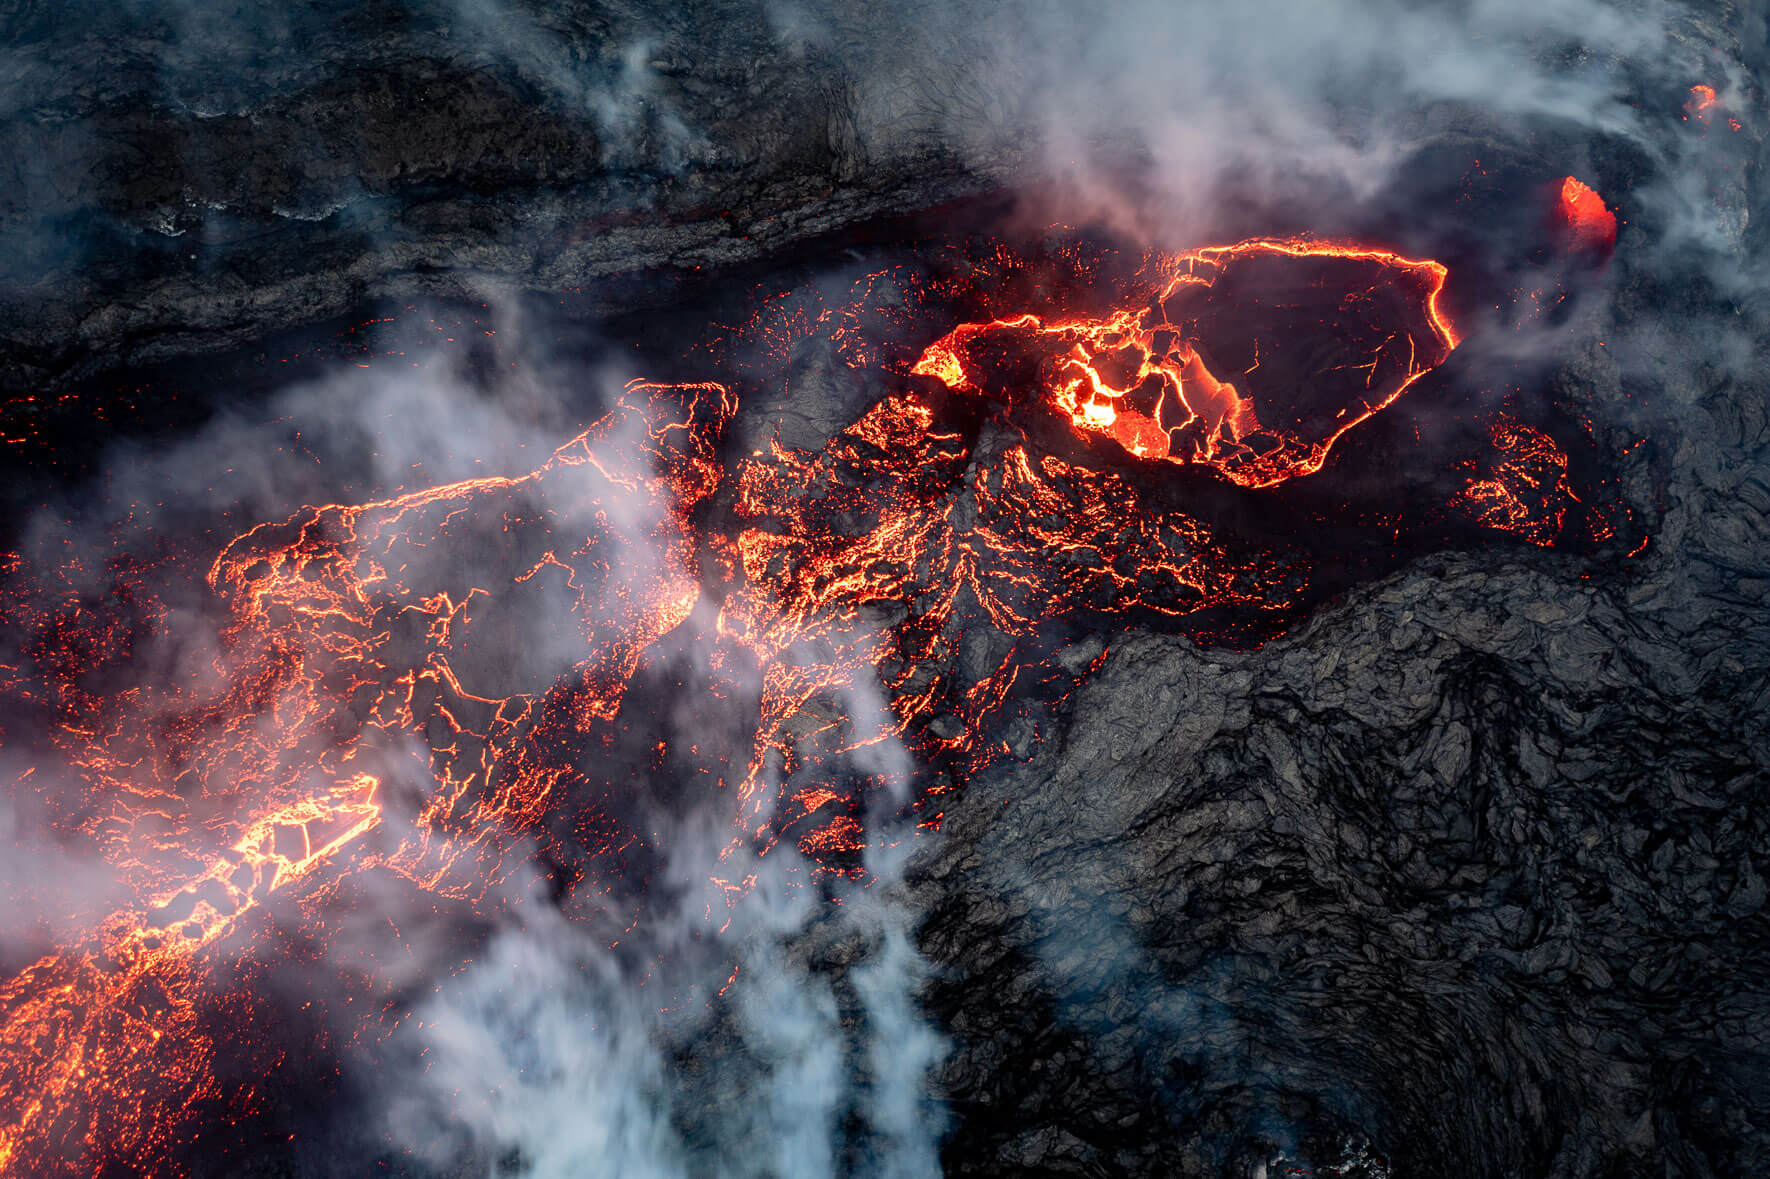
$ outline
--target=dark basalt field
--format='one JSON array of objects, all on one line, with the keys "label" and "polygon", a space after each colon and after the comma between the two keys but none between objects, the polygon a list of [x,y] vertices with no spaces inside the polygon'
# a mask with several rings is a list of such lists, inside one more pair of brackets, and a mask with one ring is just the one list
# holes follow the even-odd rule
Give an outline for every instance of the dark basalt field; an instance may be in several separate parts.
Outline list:
[{"label": "dark basalt field", "polygon": [[1770,261],[1766,12],[1753,3],[1122,6],[427,0],[289,5],[0,1],[0,464],[0,1176],[984,1176],[1749,1177],[1770,1157]]}]

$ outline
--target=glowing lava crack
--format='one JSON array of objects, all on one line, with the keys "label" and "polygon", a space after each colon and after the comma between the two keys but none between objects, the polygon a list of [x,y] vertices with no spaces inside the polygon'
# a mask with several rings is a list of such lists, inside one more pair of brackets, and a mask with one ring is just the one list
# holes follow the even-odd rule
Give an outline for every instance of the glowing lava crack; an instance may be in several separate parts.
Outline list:
[{"label": "glowing lava crack", "polygon": [[[1438,302],[1448,273],[1440,263],[1406,259],[1384,250],[1300,240],[1258,240],[1197,250],[1162,261],[1172,275],[1146,307],[1120,310],[1102,319],[1045,320],[1033,315],[962,325],[929,348],[912,371],[937,378],[956,390],[977,390],[987,383],[979,353],[1005,336],[1025,336],[1028,346],[1047,348],[1050,358],[1041,375],[1042,395],[1080,430],[1106,435],[1136,457],[1208,465],[1242,487],[1264,487],[1320,470],[1337,439],[1399,398],[1416,380],[1442,363],[1459,342]],[[1233,333],[1222,332],[1209,297],[1235,270],[1300,260],[1316,264],[1310,280],[1342,291],[1338,321],[1311,325],[1341,341],[1346,355],[1317,372],[1276,374],[1278,404],[1299,406],[1299,378],[1319,385],[1334,372],[1351,375],[1356,384],[1328,417],[1282,421],[1269,409],[1263,417],[1255,396],[1206,362],[1203,347],[1234,351]],[[1384,297],[1409,284],[1417,288],[1417,313],[1411,316],[1385,316]],[[1263,382],[1258,337],[1247,351],[1253,362],[1235,376],[1244,385]]]}]

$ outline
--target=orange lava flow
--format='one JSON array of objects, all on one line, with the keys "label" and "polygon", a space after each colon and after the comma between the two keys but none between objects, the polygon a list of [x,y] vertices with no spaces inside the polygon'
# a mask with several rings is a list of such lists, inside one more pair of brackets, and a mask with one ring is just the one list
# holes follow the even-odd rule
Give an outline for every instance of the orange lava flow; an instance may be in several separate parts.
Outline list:
[{"label": "orange lava flow", "polygon": [[1572,175],[1562,181],[1557,208],[1557,218],[1566,229],[1570,244],[1573,248],[1599,252],[1607,251],[1614,246],[1617,235],[1617,220],[1596,191]]},{"label": "orange lava flow", "polygon": [[1568,481],[1568,457],[1551,437],[1502,414],[1491,428],[1495,449],[1483,469],[1452,502],[1452,506],[1465,512],[1481,526],[1511,533],[1541,547],[1549,547],[1561,535],[1569,505],[1579,501]]},{"label": "orange lava flow", "polygon": [[[944,674],[968,621],[1012,638],[1029,635],[1042,623],[1081,610],[1120,614],[1136,608],[1173,616],[1231,603],[1259,610],[1284,610],[1303,588],[1295,573],[1264,553],[1233,552],[1198,522],[1178,512],[1154,510],[1122,478],[1031,453],[1023,439],[1009,435],[972,449],[957,433],[938,429],[926,400],[908,393],[887,397],[816,454],[781,448],[742,463],[737,474],[737,516],[747,525],[733,537],[741,588],[729,596],[718,620],[720,634],[752,650],[763,670],[764,687],[756,747],[739,791],[745,836],[769,838],[768,817],[799,791],[822,784],[822,763],[888,739],[911,739],[913,726],[951,707],[950,735],[929,737],[927,745],[983,764],[993,754],[980,739],[1019,669],[1006,661],[954,701]],[[882,689],[877,716],[861,718],[843,696],[874,682]]]},{"label": "orange lava flow", "polygon": [[[663,387],[635,383],[617,409],[526,477],[476,479],[358,506],[317,506],[242,534],[217,557],[207,579],[229,614],[206,682],[150,699],[134,688],[113,700],[82,699],[77,662],[60,685],[62,743],[101,806],[86,830],[137,892],[139,905],[109,915],[86,941],[41,959],[0,986],[0,1170],[48,1174],[109,1161],[151,1171],[183,1130],[179,1110],[214,1100],[250,1108],[252,1095],[222,1093],[206,1069],[216,1046],[197,1010],[207,1002],[208,952],[274,893],[308,894],[317,877],[378,865],[440,895],[481,896],[514,867],[505,860],[514,839],[547,814],[570,769],[550,753],[558,738],[611,715],[645,647],[686,617],[698,593],[695,540],[686,517],[719,481],[711,447],[733,403],[718,386]],[[452,649],[494,592],[514,596],[551,574],[574,605],[553,638],[567,648],[563,680],[518,691],[461,682]],[[423,803],[384,839],[383,779],[393,773],[422,783]],[[472,550],[490,541],[505,572],[482,587],[472,581]],[[53,635],[66,624],[53,599],[18,621]],[[415,741],[429,750],[427,767],[401,752]]]},{"label": "orange lava flow", "polygon": [[[1136,458],[1206,466],[1245,488],[1265,487],[1320,470],[1339,437],[1391,404],[1447,357],[1459,341],[1439,302],[1448,273],[1442,264],[1368,247],[1317,241],[1263,239],[1191,251],[1160,260],[1165,279],[1147,306],[1125,308],[1104,317],[1046,320],[1032,314],[962,325],[926,349],[911,371],[938,379],[956,391],[977,391],[983,381],[977,356],[983,347],[1016,335],[1051,352],[1052,360],[1041,375],[1043,399],[1082,432],[1106,436]],[[1199,322],[1218,284],[1237,266],[1278,259],[1308,260],[1334,270],[1326,314],[1345,320],[1358,319],[1381,294],[1400,291],[1412,305],[1411,323],[1371,334],[1361,355],[1344,357],[1337,369],[1363,374],[1359,387],[1328,420],[1290,427],[1264,424],[1256,399],[1207,362]],[[1253,366],[1240,375],[1244,383],[1260,365],[1257,339]],[[1330,334],[1343,325],[1324,318],[1317,326]]]},{"label": "orange lava flow", "polygon": [[[80,931],[0,982],[0,1174],[169,1173],[200,1122],[247,1118],[269,1102],[291,1046],[257,1026],[238,973],[260,956],[274,969],[288,928],[325,954],[349,889],[373,880],[478,919],[499,916],[517,875],[544,861],[584,905],[642,905],[613,895],[648,839],[631,799],[651,786],[612,755],[619,735],[642,734],[656,771],[671,757],[731,823],[716,883],[733,904],[750,888],[737,855],[797,847],[821,872],[863,877],[870,817],[882,807],[937,825],[951,792],[998,759],[1029,756],[1043,715],[1026,700],[1058,701],[1105,658],[1103,646],[1053,647],[1100,627],[1213,617],[1284,619],[1303,601],[1311,569],[1298,557],[1228,534],[1174,505],[1172,463],[1218,473],[1235,499],[1320,470],[1345,433],[1395,402],[1458,347],[1441,302],[1446,268],[1369,246],[1265,239],[1152,257],[1105,313],[1027,312],[961,324],[933,342],[894,276],[868,275],[850,305],[813,314],[796,305],[768,327],[784,383],[795,338],[820,330],[851,368],[884,375],[848,425],[797,448],[775,439],[725,459],[738,399],[725,385],[632,383],[610,411],[530,473],[486,476],[367,502],[314,505],[158,565],[95,555],[0,561],[0,621],[22,638],[23,664],[0,666],[0,702],[42,720],[45,747],[75,787],[51,809],[53,834],[92,851],[130,899],[82,914]],[[1508,423],[1459,503],[1477,521],[1547,544],[1558,532],[1567,458],[1528,427]],[[683,646],[693,649],[697,688],[754,703],[731,758],[657,740],[644,684]],[[217,1066],[261,1035],[253,1084],[224,1086]],[[1030,404],[1042,435],[1012,411]]]}]

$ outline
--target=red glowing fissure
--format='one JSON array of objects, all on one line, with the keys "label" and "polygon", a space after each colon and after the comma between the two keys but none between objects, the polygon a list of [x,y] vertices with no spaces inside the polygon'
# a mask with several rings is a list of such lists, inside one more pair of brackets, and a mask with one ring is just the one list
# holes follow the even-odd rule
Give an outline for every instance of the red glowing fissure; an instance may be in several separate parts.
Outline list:
[{"label": "red glowing fissure", "polygon": [[[224,621],[197,675],[103,692],[92,673],[132,658],[128,624],[72,587],[99,569],[10,569],[5,622],[32,639],[29,669],[8,669],[7,691],[53,724],[55,747],[84,800],[65,821],[113,868],[134,898],[0,984],[0,1174],[113,1164],[154,1172],[188,1136],[194,1108],[247,1116],[267,1099],[263,1086],[229,1089],[216,1077],[216,1010],[230,1010],[218,946],[241,950],[268,936],[270,905],[302,915],[323,944],[328,902],[350,877],[374,871],[453,904],[488,907],[539,846],[566,837],[593,844],[589,872],[616,873],[638,835],[584,794],[576,751],[616,722],[636,673],[665,637],[695,631],[714,682],[760,681],[755,738],[729,779],[702,770],[733,818],[724,863],[788,840],[827,871],[857,872],[865,799],[824,770],[889,741],[956,768],[917,802],[938,823],[943,794],[1009,750],[998,732],[1006,701],[1032,677],[1075,682],[1009,654],[963,685],[949,680],[964,618],[982,618],[1009,643],[1072,611],[1184,615],[1218,606],[1282,613],[1301,593],[1297,569],[1149,500],[1124,476],[1035,451],[1022,436],[975,443],[938,421],[926,376],[953,392],[1035,401],[1086,440],[1108,440],[1137,461],[1197,465],[1242,488],[1261,489],[1320,470],[1344,434],[1393,403],[1458,345],[1441,304],[1446,268],[1366,246],[1265,239],[1153,258],[1148,297],[1099,317],[1020,314],[960,325],[926,347],[892,391],[819,450],[770,445],[724,471],[716,455],[737,403],[724,386],[633,383],[608,415],[528,474],[471,479],[370,503],[316,505],[241,533],[211,559],[204,582]],[[1282,341],[1252,341],[1240,369],[1220,367],[1239,348],[1210,334],[1224,319],[1205,297],[1257,267],[1310,267],[1296,290],[1331,288],[1345,338],[1311,370],[1287,362]],[[1546,544],[1555,533],[1529,498],[1562,495],[1566,462],[1547,437],[1514,425],[1498,441],[1504,460],[1466,495],[1475,519]],[[568,600],[561,673],[549,682],[508,683],[468,655],[492,616],[527,618],[526,593]],[[154,569],[110,569],[156,626],[171,626],[170,608],[152,604]],[[1338,399],[1291,411],[1283,396],[1300,375],[1344,385]],[[843,708],[844,695],[873,686],[882,704],[874,717]],[[729,530],[696,523],[715,496],[729,497]],[[494,553],[496,576],[472,581],[467,551]],[[752,883],[740,876],[714,881],[735,905]],[[878,360],[856,331],[850,363]],[[1292,314],[1282,292],[1261,313]],[[572,811],[564,836],[548,820]]]}]

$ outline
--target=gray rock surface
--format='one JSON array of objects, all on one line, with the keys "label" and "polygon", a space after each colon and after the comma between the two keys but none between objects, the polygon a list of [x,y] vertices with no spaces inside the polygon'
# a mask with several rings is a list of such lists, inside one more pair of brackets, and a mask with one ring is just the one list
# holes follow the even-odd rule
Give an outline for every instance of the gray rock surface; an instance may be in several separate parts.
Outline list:
[{"label": "gray rock surface", "polygon": [[[0,6],[0,148],[11,174],[0,197],[0,382],[8,390],[38,388],[116,364],[229,347],[277,326],[341,315],[371,298],[482,297],[490,291],[582,291],[588,313],[633,309],[635,299],[668,297],[669,282],[755,260],[822,233],[985,191],[1004,177],[975,152],[963,163],[925,130],[953,105],[936,78],[915,68],[891,97],[861,93],[857,75],[905,43],[887,35],[890,13],[807,6],[802,27],[783,16],[789,9],[748,0],[690,4],[408,3],[61,5],[15,0]],[[652,274],[650,288],[610,280]]]},{"label": "gray rock surface", "polygon": [[[1488,563],[1459,557],[1360,593],[1295,634],[1245,656],[1204,650],[1181,638],[1127,635],[1079,696],[1063,731],[1028,765],[973,784],[924,874],[927,953],[966,964],[935,999],[964,1043],[991,1047],[960,1059],[947,1080],[960,1106],[1023,1111],[965,1152],[1057,1172],[1170,1167],[1207,1174],[1209,1154],[1174,1154],[1176,1141],[1212,1148],[1211,1114],[1231,1110],[1236,1134],[1312,1105],[1378,1139],[1399,1174],[1566,1175],[1640,1173],[1670,1159],[1675,1174],[1747,1174],[1765,1149],[1769,928],[1763,911],[1769,690],[1763,598],[1699,615],[1677,602],[1678,575],[1613,594],[1587,587],[1568,562]],[[972,1002],[978,991],[1014,1002]]]}]

